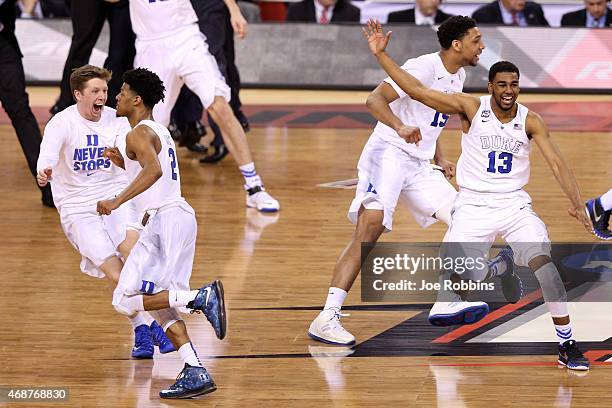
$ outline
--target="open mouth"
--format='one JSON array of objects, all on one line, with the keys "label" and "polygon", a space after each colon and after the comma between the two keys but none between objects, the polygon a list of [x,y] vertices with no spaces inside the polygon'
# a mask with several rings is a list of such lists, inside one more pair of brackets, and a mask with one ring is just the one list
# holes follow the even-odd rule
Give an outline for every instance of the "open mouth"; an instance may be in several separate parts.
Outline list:
[{"label": "open mouth", "polygon": [[513,96],[502,96],[501,101],[507,104],[508,104],[512,103],[513,99]]},{"label": "open mouth", "polygon": [[93,109],[95,113],[100,113],[102,111],[104,104],[100,103],[94,103],[93,108]]}]

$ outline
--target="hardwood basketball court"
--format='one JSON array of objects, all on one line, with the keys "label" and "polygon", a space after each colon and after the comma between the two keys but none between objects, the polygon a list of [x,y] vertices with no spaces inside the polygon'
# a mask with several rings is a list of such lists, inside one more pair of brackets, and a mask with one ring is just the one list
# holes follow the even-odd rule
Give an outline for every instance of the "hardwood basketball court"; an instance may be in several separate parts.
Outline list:
[{"label": "hardwood basketball court", "polygon": [[[606,361],[612,353],[612,342],[595,340],[612,325],[611,313],[574,315],[575,335],[591,352],[592,370],[580,374],[556,367],[556,343],[548,338],[510,352],[503,345],[486,348],[486,356],[458,337],[445,343],[443,354],[433,344],[453,330],[426,325],[428,305],[362,304],[358,279],[346,302],[344,324],[359,340],[355,348],[328,347],[305,336],[309,324],[324,301],[335,261],[354,229],[345,216],[355,190],[323,188],[316,185],[356,177],[356,163],[371,130],[362,107],[366,92],[245,91],[243,96],[248,113],[256,119],[248,136],[258,169],[271,193],[282,203],[278,215],[265,215],[245,208],[241,176],[230,157],[217,165],[199,165],[198,156],[180,148],[180,166],[184,195],[197,212],[199,233],[191,287],[198,287],[214,278],[223,279],[229,308],[229,332],[225,341],[217,341],[206,319],[197,315],[185,316],[189,332],[202,360],[219,387],[217,391],[198,400],[175,401],[159,400],[158,390],[172,383],[183,364],[177,353],[156,356],[152,361],[130,360],[133,329],[111,306],[111,290],[108,284],[79,272],[79,257],[62,232],[56,211],[43,207],[16,138],[4,112],[0,113],[0,135],[4,143],[0,155],[0,221],[3,294],[0,299],[4,328],[0,335],[0,384],[14,386],[69,386],[69,401],[48,406],[228,407],[347,406],[470,407],[612,407],[612,397],[607,391],[612,380],[612,366]],[[585,200],[610,189],[612,143],[611,96],[562,96],[522,95],[520,101],[546,111],[554,138],[576,174]],[[547,225],[552,241],[596,242],[565,212],[570,205],[535,147],[528,190],[536,211]],[[393,232],[383,237],[384,242],[440,242],[446,229],[439,224],[422,231],[403,208],[397,209]],[[33,88],[31,102],[41,122],[56,95],[52,88]],[[442,139],[447,157],[456,162],[459,152],[459,130],[446,129]],[[351,113],[337,117],[316,115],[325,110]],[[25,403],[18,406],[44,406],[44,403]]]}]

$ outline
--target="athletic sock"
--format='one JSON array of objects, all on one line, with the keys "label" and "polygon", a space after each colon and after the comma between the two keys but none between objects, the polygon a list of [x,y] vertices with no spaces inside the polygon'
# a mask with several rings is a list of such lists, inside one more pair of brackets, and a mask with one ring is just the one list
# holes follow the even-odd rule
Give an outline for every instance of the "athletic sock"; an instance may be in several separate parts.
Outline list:
[{"label": "athletic sock", "polygon": [[245,180],[245,185],[248,190],[254,187],[261,187],[262,183],[261,179],[257,173],[255,166],[253,162],[246,164],[239,167],[242,174]]},{"label": "athletic sock", "polygon": [[569,324],[563,325],[556,325],[555,323],[555,328],[556,332],[559,342],[559,344],[562,344],[569,340],[573,339],[573,335],[571,327],[571,324],[567,323]]},{"label": "athletic sock", "polygon": [[169,290],[169,307],[173,308],[176,307],[185,307],[190,301],[194,300],[199,291],[197,290],[186,291],[176,290]]},{"label": "athletic sock", "polygon": [[612,209],[612,189],[609,190],[609,191],[604,194],[600,197],[600,201],[604,211],[608,211]]},{"label": "athletic sock", "polygon": [[334,287],[330,287],[328,293],[324,309],[336,308],[340,310],[346,297],[348,293],[344,290],[340,288]]},{"label": "athletic sock", "polygon": [[183,360],[183,361],[191,366],[199,367],[203,367],[203,366],[191,342],[187,342],[180,347],[178,351],[180,356]]},{"label": "athletic sock", "polygon": [[145,319],[144,314],[145,313],[139,312],[133,317],[128,317],[128,318],[134,329],[141,325],[148,325]]}]

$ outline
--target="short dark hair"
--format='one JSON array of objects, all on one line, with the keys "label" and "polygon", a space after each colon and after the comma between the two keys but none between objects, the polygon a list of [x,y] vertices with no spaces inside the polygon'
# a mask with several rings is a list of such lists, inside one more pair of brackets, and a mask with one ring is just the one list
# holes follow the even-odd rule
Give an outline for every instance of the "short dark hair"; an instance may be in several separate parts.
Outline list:
[{"label": "short dark hair", "polygon": [[103,80],[108,83],[111,78],[112,74],[109,70],[92,65],[87,64],[87,65],[82,66],[75,69],[72,72],[69,80],[71,91],[74,95],[74,91],[77,90],[82,93],[85,87],[85,84],[90,80],[95,78],[99,78]]},{"label": "short dark hair", "polygon": [[137,68],[125,72],[122,78],[124,83],[128,84],[131,90],[141,97],[145,106],[152,109],[160,100],[163,101],[165,88],[163,82],[155,73],[144,68]]},{"label": "short dark hair", "polygon": [[497,73],[504,72],[516,73],[519,79],[520,77],[520,73],[518,67],[514,64],[508,61],[499,61],[492,65],[489,70],[488,78],[489,82],[493,82],[494,79]]},{"label": "short dark hair", "polygon": [[437,33],[438,39],[441,47],[446,50],[450,48],[453,40],[459,40],[467,34],[468,30],[478,26],[475,20],[466,16],[452,16],[443,22],[439,27]]}]

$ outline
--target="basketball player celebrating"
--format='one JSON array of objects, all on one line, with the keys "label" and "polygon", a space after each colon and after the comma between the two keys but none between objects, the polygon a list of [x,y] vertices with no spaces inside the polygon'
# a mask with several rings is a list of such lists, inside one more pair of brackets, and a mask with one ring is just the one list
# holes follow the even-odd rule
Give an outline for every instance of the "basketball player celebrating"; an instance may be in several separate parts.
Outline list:
[{"label": "basketball player celebrating", "polygon": [[[488,95],[479,98],[461,93],[447,94],[426,87],[415,77],[401,69],[385,52],[391,33],[384,34],[380,23],[370,20],[363,34],[368,40],[370,49],[380,64],[402,90],[415,99],[440,112],[460,115],[462,126],[462,152],[457,165],[457,181],[460,187],[454,206],[452,222],[443,241],[451,243],[481,242],[481,251],[487,252],[498,234],[513,247],[516,265],[527,266],[533,271],[542,288],[543,296],[551,314],[559,341],[559,363],[575,370],[588,370],[589,362],[580,351],[573,337],[567,305],[565,289],[558,272],[550,257],[550,243],[545,225],[532,209],[530,196],[521,188],[528,182],[530,169],[529,156],[532,140],[538,146],[559,184],[571,203],[570,213],[590,232],[592,227],[584,206],[575,177],[550,137],[546,125],[538,114],[516,102],[519,92],[519,69],[513,64],[504,60],[495,64],[489,70]],[[476,281],[483,278],[475,275]]]},{"label": "basketball player celebrating", "polygon": [[[371,113],[379,121],[363,150],[358,165],[358,182],[356,196],[349,209],[349,219],[357,225],[353,236],[336,263],[324,308],[309,326],[308,335],[315,340],[338,345],[355,344],[355,337],[344,328],[340,321],[342,305],[360,270],[361,242],[376,242],[382,233],[392,229],[392,220],[398,200],[402,197],[420,226],[426,227],[439,220],[449,225],[451,206],[457,192],[440,171],[433,170],[428,162],[432,159],[443,168],[449,178],[454,174],[454,165],[443,158],[438,139],[449,118],[447,114],[430,108],[410,98],[388,77],[368,96],[367,105]],[[484,47],[481,34],[473,19],[455,15],[440,26],[437,33],[441,48],[440,53],[432,53],[408,60],[402,68],[415,75],[433,89],[446,92],[461,92],[465,78],[464,66],[475,66]],[[484,317],[489,310],[485,302],[463,302],[455,292],[444,294],[452,301],[436,302],[428,317],[432,324],[441,325],[472,323]],[[492,274],[510,282],[503,285],[511,291],[521,293],[521,282],[513,273],[511,251],[504,251],[490,263]],[[515,294],[508,292],[507,297],[517,300]]]},{"label": "basketball player celebrating", "polygon": [[178,312],[179,308],[203,312],[214,328],[218,338],[223,340],[226,330],[224,301],[222,284],[218,280],[198,290],[189,291],[189,283],[194,259],[197,225],[194,211],[181,195],[180,176],[174,142],[167,128],[153,120],[152,109],[164,96],[164,85],[156,74],[143,68],[124,72],[124,83],[117,98],[117,116],[127,116],[132,129],[125,138],[125,146],[108,150],[104,155],[126,170],[130,184],[113,199],[97,202],[98,213],[108,215],[121,210],[127,201],[131,199],[139,212],[148,214],[143,219],[144,229],[125,264],[113,296],[113,304],[120,313],[130,316],[144,310],[152,311],[178,351],[185,364],[174,385],[160,392],[161,398],[187,398],[212,392],[216,389],[215,383],[202,365],[189,338],[185,325]]},{"label": "basketball player celebrating", "polygon": [[586,208],[593,225],[593,232],[600,240],[612,240],[612,232],[609,228],[609,222],[612,211],[612,189],[601,196],[590,200],[586,204]]},{"label": "basketball player celebrating", "polygon": [[[129,124],[125,118],[117,118],[114,109],[105,106],[107,95],[107,84],[111,76],[110,72],[102,68],[87,65],[72,71],[70,83],[76,104],[55,115],[46,126],[37,165],[37,179],[40,186],[44,186],[50,181],[62,227],[68,240],[82,255],[81,270],[88,275],[100,278],[108,277],[113,289],[117,284],[123,263],[117,255],[118,251],[126,258],[138,235],[135,230],[129,230],[128,226],[138,220],[135,211],[131,206],[126,206],[112,216],[104,219],[96,213],[96,201],[116,195],[127,183],[125,172],[111,165],[111,161],[103,157],[103,151],[108,146],[113,146],[118,135],[129,131]],[[155,341],[163,354],[175,350],[161,328],[147,313],[140,313],[130,318],[135,332],[135,344],[131,355],[135,358],[153,358]]]},{"label": "basketball player celebrating", "polygon": [[245,181],[246,205],[263,212],[277,212],[280,207],[279,202],[267,193],[255,168],[244,130],[228,104],[231,94],[230,90],[221,74],[213,56],[209,53],[205,38],[199,29],[196,15],[189,0],[158,1],[152,0],[130,0],[130,13],[133,29],[137,36],[135,66],[147,68],[158,74],[167,88],[164,100],[155,107],[154,112],[157,121],[163,125],[168,126],[172,109],[177,99],[182,86],[186,84],[200,99],[202,104],[220,128],[226,145],[238,164]]}]

